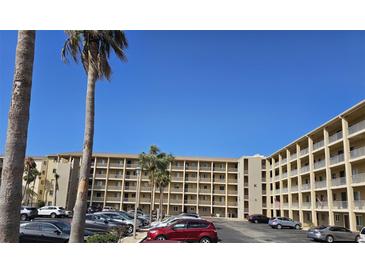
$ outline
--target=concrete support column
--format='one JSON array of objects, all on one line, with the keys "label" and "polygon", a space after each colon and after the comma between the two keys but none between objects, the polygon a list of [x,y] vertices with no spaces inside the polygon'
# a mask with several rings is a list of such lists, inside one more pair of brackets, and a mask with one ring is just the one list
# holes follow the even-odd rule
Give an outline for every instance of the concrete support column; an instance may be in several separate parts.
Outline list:
[{"label": "concrete support column", "polygon": [[289,150],[287,148],[286,152],[287,162],[287,172],[288,180],[287,178],[288,184],[288,196],[289,214],[289,218],[293,218],[292,203],[291,183],[291,163],[290,159],[291,155]]},{"label": "concrete support column", "polygon": [[97,157],[95,157],[94,160],[94,165],[93,169],[92,182],[91,194],[90,201],[90,206],[92,205],[93,201],[94,188],[95,182],[96,166]]},{"label": "concrete support column", "polygon": [[123,208],[124,192],[125,188],[125,184],[126,168],[126,158],[124,158],[123,169],[122,184],[121,197],[120,210],[124,209]]},{"label": "concrete support column", "polygon": [[184,212],[184,204],[185,196],[185,192],[186,176],[185,178],[186,174],[186,161],[184,161],[183,164],[183,185],[182,200],[182,212]]},{"label": "concrete support column", "polygon": [[318,225],[317,218],[316,209],[315,211],[316,205],[316,200],[315,193],[314,188],[315,190],[315,183],[314,168],[314,164],[313,145],[313,141],[311,137],[308,137],[309,158],[310,178],[310,184],[311,190],[310,188],[311,204],[311,210],[312,222],[314,226],[317,226]]},{"label": "concrete support column", "polygon": [[343,117],[342,120],[342,129],[343,135],[344,155],[345,165],[346,181],[348,209],[349,216],[350,230],[355,231],[356,231],[356,217],[354,211],[353,212],[354,206],[354,196],[352,184],[352,168],[350,162],[350,145],[348,137],[348,122]]},{"label": "concrete support column", "polygon": [[271,168],[270,165],[270,161],[268,160],[266,160],[266,192],[267,216],[271,218],[272,217],[273,217],[271,213],[272,208],[271,201],[271,197],[272,195],[270,189],[271,182],[270,173]]},{"label": "concrete support column", "polygon": [[227,219],[228,215],[228,162],[226,162],[226,166],[225,179],[225,216]]},{"label": "concrete support column", "polygon": [[298,143],[297,146],[296,144],[298,156],[297,161],[298,179],[298,199],[299,207],[298,205],[299,213],[299,219],[302,224],[304,223],[304,220],[302,206],[303,200],[301,191],[302,183],[301,171],[301,167],[300,152],[301,148]]},{"label": "concrete support column", "polygon": [[[172,183],[168,184],[168,197],[167,204],[166,215],[171,215],[169,214],[170,210],[170,202],[171,188],[171,184]],[[171,162],[169,165],[169,169],[170,177],[171,179],[172,166]],[[141,176],[143,176],[143,170],[141,173]]]},{"label": "concrete support column", "polygon": [[328,207],[329,221],[329,225],[334,225],[334,215],[332,206],[333,204],[332,194],[331,185],[331,179],[330,162],[330,151],[328,146],[329,142],[329,134],[327,129],[324,129],[324,134],[325,154],[326,171],[327,191],[327,197]]},{"label": "concrete support column", "polygon": [[213,215],[213,186],[214,188],[213,182],[213,178],[214,172],[213,174],[214,166],[214,162],[211,162],[211,215]]},{"label": "concrete support column", "polygon": [[272,158],[272,179],[271,183],[272,187],[271,196],[273,201],[272,203],[273,217],[278,217],[277,214],[277,210],[276,206],[277,206],[276,196],[274,190],[275,192],[275,166],[276,162],[274,158]]},{"label": "concrete support column", "polygon": [[284,216],[283,201],[283,194],[282,192],[283,186],[282,175],[283,177],[282,166],[282,156],[283,155],[279,154],[279,186],[280,208],[280,215],[283,216]]},{"label": "concrete support column", "polygon": [[110,159],[108,156],[107,162],[106,177],[105,186],[104,197],[104,201],[103,206],[104,208],[106,204],[106,200],[108,187],[109,169]]},{"label": "concrete support column", "polygon": [[199,185],[200,181],[200,161],[198,161],[197,166],[197,202],[196,211],[198,215],[199,213],[199,195],[200,183]]}]

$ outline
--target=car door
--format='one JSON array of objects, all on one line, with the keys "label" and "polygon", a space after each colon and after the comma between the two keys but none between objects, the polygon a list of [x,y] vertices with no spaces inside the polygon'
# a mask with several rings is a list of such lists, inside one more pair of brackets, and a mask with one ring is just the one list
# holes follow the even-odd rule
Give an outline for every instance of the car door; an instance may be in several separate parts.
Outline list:
[{"label": "car door", "polygon": [[203,226],[201,222],[197,221],[189,221],[188,224],[187,231],[189,235],[189,239],[193,241],[198,241],[200,240],[200,236],[203,231]]},{"label": "car door", "polygon": [[335,241],[344,241],[345,237],[343,228],[339,227],[333,227],[331,230],[334,237]]},{"label": "car door", "polygon": [[64,240],[61,236],[61,232],[62,233],[55,225],[48,223],[41,223],[41,237],[43,242],[53,243],[64,242]]},{"label": "car door", "polygon": [[21,224],[20,233],[20,238],[21,242],[33,242],[38,243],[36,242],[41,242],[41,233],[40,224],[36,222],[33,222],[22,225]]},{"label": "car door", "polygon": [[170,229],[169,233],[168,234],[168,238],[169,240],[184,241],[190,241],[190,237],[189,232],[187,227],[187,223],[186,221],[182,221],[182,222],[175,223]]},{"label": "car door", "polygon": [[355,236],[353,234],[349,229],[343,228],[343,241],[353,242],[355,240]]}]

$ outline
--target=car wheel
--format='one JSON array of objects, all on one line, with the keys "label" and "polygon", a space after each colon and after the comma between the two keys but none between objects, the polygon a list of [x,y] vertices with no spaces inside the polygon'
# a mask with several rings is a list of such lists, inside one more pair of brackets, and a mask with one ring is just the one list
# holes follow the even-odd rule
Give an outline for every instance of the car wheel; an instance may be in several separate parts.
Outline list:
[{"label": "car wheel", "polygon": [[29,217],[25,214],[21,214],[20,218],[22,222],[23,221],[26,221],[28,218]]},{"label": "car wheel", "polygon": [[360,237],[361,236],[356,236],[355,241],[357,243],[359,243]]},{"label": "car wheel", "polygon": [[327,244],[328,243],[333,243],[334,241],[334,240],[333,236],[330,236],[330,235],[326,237]]},{"label": "car wheel", "polygon": [[253,221],[255,222],[256,225],[258,222],[258,220]]},{"label": "car wheel", "polygon": [[128,235],[129,234],[133,233],[133,225],[129,225],[127,231]]},{"label": "car wheel", "polygon": [[162,241],[166,240],[166,237],[164,235],[160,235],[156,237],[156,240]]},{"label": "car wheel", "polygon": [[296,224],[294,228],[297,230],[301,229],[300,228],[300,225],[298,224]]},{"label": "car wheel", "polygon": [[211,241],[209,237],[204,237],[200,239],[200,243],[211,243]]},{"label": "car wheel", "polygon": [[282,225],[278,224],[277,227],[277,229],[282,229]]},{"label": "car wheel", "polygon": [[50,216],[52,218],[56,218],[57,215],[55,213],[51,213]]}]

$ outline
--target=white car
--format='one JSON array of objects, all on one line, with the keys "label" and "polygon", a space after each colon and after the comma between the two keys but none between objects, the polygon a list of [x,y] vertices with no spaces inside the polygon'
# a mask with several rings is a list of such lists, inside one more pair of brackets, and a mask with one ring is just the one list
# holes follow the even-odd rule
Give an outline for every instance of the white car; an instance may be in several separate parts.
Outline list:
[{"label": "white car", "polygon": [[117,210],[113,207],[109,206],[105,206],[102,211],[105,212],[115,211]]},{"label": "white car", "polygon": [[361,243],[365,243],[365,227],[363,227],[360,232],[360,238],[358,242]]},{"label": "white car", "polygon": [[66,216],[66,212],[64,208],[63,207],[53,206],[45,206],[38,209],[38,216],[44,217],[45,216],[53,218]]}]

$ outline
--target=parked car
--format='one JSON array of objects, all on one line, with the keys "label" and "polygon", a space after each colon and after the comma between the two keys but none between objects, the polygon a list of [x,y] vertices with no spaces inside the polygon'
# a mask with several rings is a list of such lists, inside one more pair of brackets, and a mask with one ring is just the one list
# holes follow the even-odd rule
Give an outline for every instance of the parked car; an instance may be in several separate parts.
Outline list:
[{"label": "parked car", "polygon": [[359,237],[360,235],[359,243],[365,243],[365,227],[363,227],[360,231]]},{"label": "parked car", "polygon": [[[150,217],[150,215],[143,212],[142,210],[138,209],[137,212],[137,216],[145,219],[149,221]],[[129,210],[127,213],[132,216],[134,216],[134,210]]]},{"label": "parked car", "polygon": [[111,219],[106,217],[107,216],[92,214],[86,214],[85,224],[85,228],[90,231],[95,232],[103,233],[111,231],[113,229],[119,228],[123,228],[127,233],[128,229],[128,225],[126,223],[116,222]]},{"label": "parked car", "polygon": [[325,241],[329,243],[332,243],[336,241],[345,242],[359,242],[360,238],[360,236],[357,232],[353,232],[348,229],[344,227],[334,226],[318,226],[320,227],[315,227],[310,229],[307,233],[307,237],[316,241]]},{"label": "parked car", "polygon": [[177,216],[184,216],[194,218],[200,218],[200,216],[196,213],[182,213]]},{"label": "parked car", "polygon": [[105,206],[102,211],[104,212],[115,211],[117,210],[113,207],[107,206]]},{"label": "parked car", "polygon": [[275,217],[277,218],[272,218],[270,219],[268,224],[273,228],[281,229],[284,228],[294,228],[298,230],[302,228],[302,224],[299,222],[298,222],[286,217]]},{"label": "parked car", "polygon": [[50,218],[62,217],[66,216],[66,212],[64,208],[63,207],[53,206],[45,206],[38,209],[38,216],[42,217],[43,216],[52,217]]},{"label": "parked car", "polygon": [[269,221],[271,219],[261,214],[255,214],[253,215],[249,215],[248,217],[248,221],[252,222],[253,223],[266,223],[266,225]]},{"label": "parked car", "polygon": [[[107,218],[119,223],[124,223],[128,225],[128,227],[127,231],[129,234],[133,232],[134,223],[134,219],[129,217],[128,215],[125,216],[121,214],[118,212],[98,212],[93,214],[97,215],[101,215],[106,217]],[[139,227],[141,226],[141,222],[137,219],[137,227]]]},{"label": "parked car", "polygon": [[195,242],[206,243],[217,242],[218,238],[216,229],[213,223],[200,219],[193,219],[178,219],[167,227],[156,227],[149,230],[147,236],[147,240],[168,240],[190,242]]},{"label": "parked car", "polygon": [[[64,222],[53,220],[41,221],[37,221],[27,222],[20,224],[20,236],[19,241],[21,242],[56,243],[64,243],[69,241],[71,225]],[[85,230],[84,234],[84,238],[86,242],[87,237],[93,235],[93,233],[87,230]]]},{"label": "parked car", "polygon": [[69,210],[65,210],[65,216],[70,218],[73,217],[73,211]]},{"label": "parked car", "polygon": [[[141,226],[143,227],[148,226],[150,222],[149,223],[149,219],[146,218],[141,216],[138,216],[138,212],[137,215],[137,219],[141,222]],[[128,213],[130,212],[125,212],[130,218],[134,219],[134,213],[132,214]]]},{"label": "parked car", "polygon": [[34,207],[25,206],[21,206],[20,214],[20,218],[22,222],[23,221],[34,219],[33,218],[37,217],[38,213],[37,209]]},{"label": "parked car", "polygon": [[181,219],[192,219],[192,217],[188,216],[184,216],[179,215],[175,216],[171,216],[167,218],[166,218],[162,221],[156,221],[151,224],[151,227],[165,227],[167,226],[176,220]]}]

